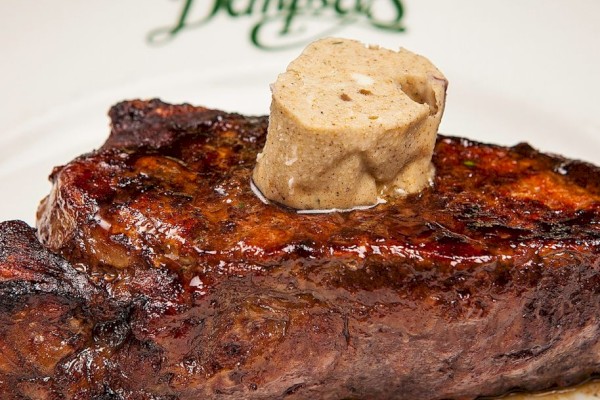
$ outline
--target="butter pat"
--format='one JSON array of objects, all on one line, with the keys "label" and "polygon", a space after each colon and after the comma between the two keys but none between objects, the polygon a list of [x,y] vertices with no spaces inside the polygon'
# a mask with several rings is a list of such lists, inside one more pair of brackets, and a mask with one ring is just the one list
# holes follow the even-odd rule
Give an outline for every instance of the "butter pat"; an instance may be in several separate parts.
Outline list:
[{"label": "butter pat", "polygon": [[266,198],[296,209],[345,209],[376,204],[382,198],[419,192],[430,183],[434,173],[431,159],[437,133],[444,107],[447,82],[442,73],[427,59],[403,49],[397,52],[344,39],[328,38],[311,43],[297,59],[293,61],[272,86],[272,100],[267,140],[263,151],[258,155],[253,177],[254,183]]}]

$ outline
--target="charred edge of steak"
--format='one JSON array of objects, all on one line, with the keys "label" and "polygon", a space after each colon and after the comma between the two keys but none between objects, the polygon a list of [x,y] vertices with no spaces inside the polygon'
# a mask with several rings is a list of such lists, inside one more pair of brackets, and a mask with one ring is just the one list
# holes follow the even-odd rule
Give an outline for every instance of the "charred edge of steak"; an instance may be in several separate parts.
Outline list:
[{"label": "charred edge of steak", "polygon": [[136,148],[145,147],[157,149],[168,146],[183,136],[190,135],[204,135],[209,136],[220,131],[233,131],[245,142],[254,142],[259,138],[263,138],[268,121],[268,117],[248,117],[200,107],[196,107],[188,104],[176,105],[165,103],[157,99],[147,101],[138,100],[121,102],[111,108],[109,113],[112,123],[112,129],[111,134],[102,149],[117,148]]},{"label": "charred edge of steak", "polygon": [[62,258],[46,250],[36,238],[35,230],[21,221],[0,222],[0,396],[4,399],[39,398],[55,399],[78,395],[82,398],[97,398],[102,392],[107,373],[104,367],[111,355],[131,333],[127,320],[131,304],[118,303],[111,298],[103,287],[93,284],[84,269],[79,270]]},{"label": "charred edge of steak", "polygon": [[6,300],[22,294],[35,292],[52,294],[57,296],[69,298],[82,303],[91,302],[93,298],[99,295],[99,290],[89,284],[87,276],[73,268],[70,264],[60,257],[48,252],[37,240],[35,230],[21,221],[8,221],[0,223],[0,265],[2,273],[0,277],[0,294],[3,299],[3,305],[10,304]]}]

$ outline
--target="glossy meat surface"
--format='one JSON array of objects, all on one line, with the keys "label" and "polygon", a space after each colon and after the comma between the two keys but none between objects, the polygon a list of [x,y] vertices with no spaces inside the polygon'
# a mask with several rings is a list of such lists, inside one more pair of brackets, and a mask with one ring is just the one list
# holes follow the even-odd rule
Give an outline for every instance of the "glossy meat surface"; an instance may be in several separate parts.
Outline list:
[{"label": "glossy meat surface", "polygon": [[[114,310],[90,311],[95,319],[114,328],[102,330],[110,355],[97,354],[89,360],[97,375],[91,374],[78,399],[109,395],[124,399],[265,398],[354,398],[443,399],[498,395],[514,389],[538,389],[575,383],[600,370],[599,316],[600,264],[600,182],[597,167],[539,153],[526,145],[506,148],[440,136],[433,161],[438,169],[433,187],[416,196],[394,200],[370,210],[320,215],[298,214],[273,204],[265,205],[250,191],[250,173],[264,141],[267,119],[246,117],[184,105],[175,107],[156,100],[124,102],[110,110],[114,129],[102,148],[53,171],[53,189],[38,211],[38,236],[45,246],[75,265],[85,266],[85,274]],[[54,370],[55,376],[70,375],[78,367],[63,360]],[[76,394],[83,381],[74,381],[62,387]]]},{"label": "glossy meat surface", "polygon": [[[0,398],[5,399],[19,398],[34,399],[61,398],[54,395],[60,391],[67,395],[72,387],[66,387],[64,391],[57,389],[56,385],[68,378],[61,370],[68,364],[77,359],[82,352],[88,351],[93,336],[94,324],[100,322],[100,315],[110,316],[101,304],[105,298],[100,290],[90,283],[86,275],[75,269],[67,262],[44,249],[35,237],[35,230],[18,221],[0,222]],[[78,391],[84,388],[78,385]]]}]

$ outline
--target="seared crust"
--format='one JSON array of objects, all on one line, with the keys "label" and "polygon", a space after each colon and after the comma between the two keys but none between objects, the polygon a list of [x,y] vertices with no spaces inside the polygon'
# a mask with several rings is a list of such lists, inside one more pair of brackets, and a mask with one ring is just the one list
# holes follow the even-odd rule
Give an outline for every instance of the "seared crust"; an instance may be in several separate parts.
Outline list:
[{"label": "seared crust", "polygon": [[[102,292],[90,283],[86,275],[72,267],[68,262],[44,249],[35,237],[35,230],[20,221],[0,222],[0,397],[4,399],[22,398],[43,399],[55,399],[58,393],[68,394],[70,388],[56,389],[57,381],[66,377],[57,373],[64,364],[74,362],[89,346],[92,339],[94,324],[100,322],[103,306]],[[94,319],[92,308],[98,308]],[[82,390],[84,385],[80,385],[77,389]]]},{"label": "seared crust", "polygon": [[[516,388],[531,390],[576,383],[600,371],[599,312],[600,181],[597,167],[539,153],[525,144],[510,148],[481,144],[457,138],[439,137],[434,158],[437,172],[433,187],[420,194],[388,202],[373,209],[340,214],[301,215],[273,204],[265,205],[250,191],[250,177],[257,152],[263,147],[267,118],[249,118],[187,105],[173,106],[154,100],[121,103],[112,109],[113,131],[102,148],[52,172],[53,191],[39,208],[38,235],[44,245],[73,263],[85,263],[90,280],[114,302],[130,312],[120,325],[128,333],[105,368],[102,393],[117,392],[124,398],[360,398],[439,399],[498,395]],[[65,365],[57,374],[70,372]]]}]

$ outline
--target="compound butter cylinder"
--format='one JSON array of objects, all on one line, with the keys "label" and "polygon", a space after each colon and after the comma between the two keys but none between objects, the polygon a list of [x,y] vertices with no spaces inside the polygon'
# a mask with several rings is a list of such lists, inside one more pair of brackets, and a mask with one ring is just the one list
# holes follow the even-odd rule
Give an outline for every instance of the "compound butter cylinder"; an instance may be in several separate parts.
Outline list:
[{"label": "compound butter cylinder", "polygon": [[403,49],[397,52],[346,39],[328,38],[311,43],[302,53],[272,85],[272,103],[266,143],[253,172],[253,182],[266,198],[290,207],[303,210],[347,209],[373,205],[388,197],[418,192],[430,184],[434,171],[431,160],[437,132],[444,109],[447,81],[442,73],[427,59]]}]

